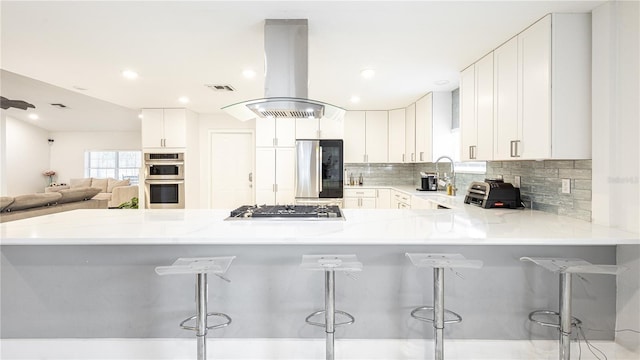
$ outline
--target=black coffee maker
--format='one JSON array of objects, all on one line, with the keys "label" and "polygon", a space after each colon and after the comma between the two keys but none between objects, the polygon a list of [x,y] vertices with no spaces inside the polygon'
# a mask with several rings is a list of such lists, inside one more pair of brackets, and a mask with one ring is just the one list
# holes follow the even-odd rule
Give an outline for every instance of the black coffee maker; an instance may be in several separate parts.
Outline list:
[{"label": "black coffee maker", "polygon": [[416,190],[421,191],[437,191],[437,175],[432,173],[425,173],[421,172],[421,187]]}]

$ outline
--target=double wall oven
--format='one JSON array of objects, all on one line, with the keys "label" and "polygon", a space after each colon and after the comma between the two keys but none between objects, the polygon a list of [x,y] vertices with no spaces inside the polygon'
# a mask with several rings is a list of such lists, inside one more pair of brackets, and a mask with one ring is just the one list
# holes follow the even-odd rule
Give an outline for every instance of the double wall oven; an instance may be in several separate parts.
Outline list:
[{"label": "double wall oven", "polygon": [[185,209],[184,170],[184,153],[145,153],[145,188],[146,208],[155,209]]}]

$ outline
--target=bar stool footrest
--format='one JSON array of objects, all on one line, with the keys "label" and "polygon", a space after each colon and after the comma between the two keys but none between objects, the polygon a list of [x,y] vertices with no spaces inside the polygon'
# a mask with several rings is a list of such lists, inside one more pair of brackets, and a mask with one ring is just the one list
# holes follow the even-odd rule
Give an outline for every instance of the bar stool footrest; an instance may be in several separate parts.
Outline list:
[{"label": "bar stool footrest", "polygon": [[[222,323],[205,327],[209,330],[216,329],[228,326],[233,320],[227,315],[223,313],[217,313],[213,312],[211,313],[207,313],[207,324],[209,317],[218,317],[227,319]],[[184,325],[188,322],[197,318],[197,314],[193,316],[188,318],[184,320],[180,323],[180,327],[185,330],[198,331],[197,327]]]},{"label": "bar stool footrest", "polygon": [[[433,323],[436,321],[432,318],[427,317],[423,316],[420,316],[418,313],[422,311],[430,311],[433,316],[434,306],[423,306],[414,309],[411,313],[412,317],[418,320],[431,323]],[[444,324],[451,324],[458,323],[462,322],[462,316],[452,311],[445,309],[445,315],[448,314],[452,315],[454,318],[449,320],[445,319]]]},{"label": "bar stool footrest", "polygon": [[[342,315],[348,318],[348,320],[346,321],[341,322],[337,322],[333,325],[336,326],[349,325],[354,323],[355,322],[355,318],[350,314],[346,312],[338,310],[335,310],[335,313],[338,314]],[[322,310],[311,313],[309,316],[305,317],[305,322],[311,325],[322,327],[326,327],[326,324],[324,323],[319,322],[311,321],[311,318],[320,314],[323,314],[327,311],[323,310]]]},{"label": "bar stool footrest", "polygon": [[[538,310],[530,313],[528,317],[530,321],[531,321],[542,326],[555,328],[560,329],[559,318],[560,314],[558,312],[547,310]],[[549,316],[550,315],[558,317],[558,322],[551,322],[538,319],[535,318],[541,315],[545,315]],[[577,318],[572,316],[572,321],[571,323],[572,327],[576,327],[582,324],[581,320]]]}]

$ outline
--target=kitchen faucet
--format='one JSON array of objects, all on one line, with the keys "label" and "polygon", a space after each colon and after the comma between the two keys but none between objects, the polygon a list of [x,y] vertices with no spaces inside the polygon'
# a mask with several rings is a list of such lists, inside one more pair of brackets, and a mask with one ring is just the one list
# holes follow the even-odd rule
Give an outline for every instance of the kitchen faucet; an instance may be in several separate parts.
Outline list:
[{"label": "kitchen faucet", "polygon": [[441,160],[446,159],[450,161],[451,163],[451,179],[452,185],[451,183],[452,189],[452,196],[456,196],[457,189],[455,185],[455,175],[454,162],[450,157],[446,156],[440,156],[435,162],[437,176],[439,177],[438,164]]}]

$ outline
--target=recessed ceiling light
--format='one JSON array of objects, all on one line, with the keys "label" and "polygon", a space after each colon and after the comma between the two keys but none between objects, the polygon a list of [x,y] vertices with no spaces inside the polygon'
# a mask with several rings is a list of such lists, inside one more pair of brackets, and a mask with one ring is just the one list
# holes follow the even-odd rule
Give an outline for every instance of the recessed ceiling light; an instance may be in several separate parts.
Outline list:
[{"label": "recessed ceiling light", "polygon": [[141,119],[143,119],[143,115],[141,112],[139,115],[138,113],[138,118]]},{"label": "recessed ceiling light", "polygon": [[374,77],[375,76],[375,72],[373,69],[367,68],[369,69],[363,69],[361,72],[361,76],[366,79],[370,79]]},{"label": "recessed ceiling light", "polygon": [[444,80],[439,80],[434,82],[435,85],[440,86],[444,85],[449,84],[449,80],[446,80],[442,79]]},{"label": "recessed ceiling light", "polygon": [[360,101],[360,97],[354,95],[354,96],[351,97],[350,101],[353,103],[358,103]]},{"label": "recessed ceiling light", "polygon": [[250,79],[255,77],[256,76],[256,72],[254,70],[250,69],[245,69],[242,73],[244,77]]},{"label": "recessed ceiling light", "polygon": [[132,80],[138,78],[138,73],[132,70],[127,70],[129,69],[122,71],[122,73],[121,73],[124,78]]},{"label": "recessed ceiling light", "polygon": [[40,119],[39,118],[39,116],[37,114],[33,113],[32,113],[28,115],[28,118],[34,120]]},{"label": "recessed ceiling light", "polygon": [[183,96],[178,99],[178,101],[181,103],[186,104],[190,102],[190,99],[188,97],[184,96]]}]

